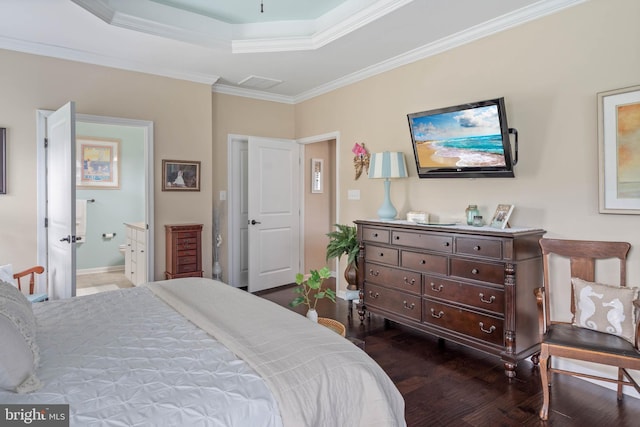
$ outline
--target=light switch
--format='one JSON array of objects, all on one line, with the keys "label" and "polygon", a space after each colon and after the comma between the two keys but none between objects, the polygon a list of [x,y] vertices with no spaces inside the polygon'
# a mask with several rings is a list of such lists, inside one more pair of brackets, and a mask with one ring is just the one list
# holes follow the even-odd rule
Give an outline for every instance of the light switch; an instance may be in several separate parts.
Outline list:
[{"label": "light switch", "polygon": [[348,199],[351,200],[360,200],[360,190],[348,190]]},{"label": "light switch", "polygon": [[221,201],[225,201],[227,197],[227,194],[225,190],[221,190],[219,193],[219,200]]}]

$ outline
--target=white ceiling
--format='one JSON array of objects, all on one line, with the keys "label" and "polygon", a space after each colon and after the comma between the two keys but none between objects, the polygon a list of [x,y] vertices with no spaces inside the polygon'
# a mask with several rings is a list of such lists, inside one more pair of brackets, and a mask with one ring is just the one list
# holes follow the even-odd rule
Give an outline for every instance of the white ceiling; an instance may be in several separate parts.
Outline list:
[{"label": "white ceiling", "polygon": [[214,91],[290,103],[296,103],[354,82],[581,3],[586,0],[262,0],[264,13],[259,0],[1,0],[0,8],[0,48],[38,54],[212,84]]}]

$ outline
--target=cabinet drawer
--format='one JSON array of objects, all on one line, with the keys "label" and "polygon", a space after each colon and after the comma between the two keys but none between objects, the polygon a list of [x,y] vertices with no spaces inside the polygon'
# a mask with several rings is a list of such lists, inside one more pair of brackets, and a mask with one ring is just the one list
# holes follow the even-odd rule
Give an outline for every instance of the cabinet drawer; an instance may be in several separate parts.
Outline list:
[{"label": "cabinet drawer", "polygon": [[450,236],[443,236],[432,234],[410,232],[392,231],[391,244],[413,247],[421,249],[451,253],[453,249],[453,238]]},{"label": "cabinet drawer", "polygon": [[197,248],[197,241],[194,239],[180,239],[175,242],[176,248],[177,251],[192,250],[196,250]]},{"label": "cabinet drawer", "polygon": [[497,284],[504,285],[504,264],[494,264],[481,262],[474,260],[470,260],[457,258],[453,258],[451,261],[451,276],[455,276]]},{"label": "cabinet drawer", "polygon": [[180,263],[176,266],[177,274],[183,273],[187,273],[197,271],[197,264],[194,262],[190,263]]},{"label": "cabinet drawer", "polygon": [[401,251],[401,266],[407,268],[413,269],[425,272],[439,273],[440,274],[447,275],[447,257],[445,256],[434,255],[409,251]]},{"label": "cabinet drawer", "polygon": [[422,292],[421,287],[421,275],[420,273],[397,269],[369,263],[367,263],[364,270],[365,274],[365,280],[370,283],[374,283],[385,286],[397,288],[409,292],[419,294]]},{"label": "cabinet drawer", "polygon": [[176,240],[187,239],[197,239],[199,232],[197,231],[181,231],[183,232],[179,232],[175,233],[175,236]]},{"label": "cabinet drawer", "polygon": [[402,292],[378,286],[365,283],[365,291],[364,300],[367,307],[377,307],[384,310],[419,321],[421,320],[421,297]]},{"label": "cabinet drawer", "polygon": [[460,308],[425,299],[423,302],[424,320],[425,323],[431,324],[500,346],[504,345],[504,324],[501,318],[481,314]]},{"label": "cabinet drawer", "polygon": [[397,266],[398,264],[398,249],[377,246],[371,245],[367,245],[365,253],[365,261],[369,261],[374,262]]},{"label": "cabinet drawer", "polygon": [[425,276],[424,281],[424,295],[429,297],[438,298],[465,305],[476,307],[480,309],[491,311],[499,315],[504,315],[504,291],[492,288],[464,283],[448,280],[433,276]]},{"label": "cabinet drawer", "polygon": [[498,259],[502,258],[502,240],[490,239],[466,238],[458,237],[456,240],[456,253],[475,256],[480,256]]},{"label": "cabinet drawer", "polygon": [[362,227],[362,239],[366,241],[382,243],[389,243],[389,239],[390,231],[388,230],[381,229],[370,227]]}]

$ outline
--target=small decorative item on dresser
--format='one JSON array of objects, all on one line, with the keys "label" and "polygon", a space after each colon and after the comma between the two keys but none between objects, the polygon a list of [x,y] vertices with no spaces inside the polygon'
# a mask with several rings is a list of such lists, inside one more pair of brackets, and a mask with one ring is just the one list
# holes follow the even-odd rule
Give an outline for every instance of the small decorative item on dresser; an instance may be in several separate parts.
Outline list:
[{"label": "small decorative item on dresser", "polygon": [[477,226],[480,227],[484,225],[484,221],[482,216],[480,215],[476,215],[473,219],[473,226]]},{"label": "small decorative item on dresser", "polygon": [[465,211],[467,225],[473,225],[474,217],[480,215],[477,205],[473,204],[469,204]]},{"label": "small decorative item on dresser", "polygon": [[514,209],[514,205],[503,204],[499,204],[497,207],[493,217],[490,223],[491,227],[502,229],[509,227],[508,221]]}]

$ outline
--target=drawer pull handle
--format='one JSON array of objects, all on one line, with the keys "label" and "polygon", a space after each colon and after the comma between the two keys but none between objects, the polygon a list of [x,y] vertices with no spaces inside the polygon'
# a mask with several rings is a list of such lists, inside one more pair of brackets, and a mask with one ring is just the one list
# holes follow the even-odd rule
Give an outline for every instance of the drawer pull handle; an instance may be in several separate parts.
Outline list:
[{"label": "drawer pull handle", "polygon": [[415,279],[411,279],[411,281],[409,281],[407,277],[404,277],[404,282],[405,284],[413,286],[415,283]]},{"label": "drawer pull handle", "polygon": [[415,307],[415,303],[410,303],[412,304],[408,305],[406,300],[404,301],[403,302],[404,308],[409,310],[413,310]]},{"label": "drawer pull handle", "polygon": [[373,237],[376,238],[378,237],[378,233],[373,233]]},{"label": "drawer pull handle", "polygon": [[483,322],[479,322],[479,324],[481,331],[487,334],[492,334],[496,329],[497,328],[493,325],[487,330],[488,329],[484,329],[484,325]]},{"label": "drawer pull handle", "polygon": [[384,253],[379,253],[379,256],[382,257],[384,256]]},{"label": "drawer pull handle", "polygon": [[472,248],[476,251],[480,251],[481,249],[481,247],[477,245]]},{"label": "drawer pull handle", "polygon": [[449,242],[445,242],[444,241],[443,246],[447,247],[451,244]]},{"label": "drawer pull handle", "polygon": [[484,295],[483,293],[479,293],[479,295],[481,302],[489,304],[493,303],[495,300],[495,296],[493,295],[490,296],[489,300],[484,299]]},{"label": "drawer pull handle", "polygon": [[378,270],[374,271],[375,270],[371,269],[370,268],[369,273],[372,276],[377,276],[381,273]]},{"label": "drawer pull handle", "polygon": [[436,292],[440,292],[442,291],[444,286],[441,284],[436,288],[435,284],[432,281],[431,283],[431,287],[432,291]]},{"label": "drawer pull handle", "polygon": [[426,260],[422,259],[420,262],[420,264],[425,265],[426,264]]},{"label": "drawer pull handle", "polygon": [[445,313],[443,311],[439,311],[436,315],[435,309],[433,308],[430,309],[431,313],[431,316],[435,318],[441,318],[443,317]]},{"label": "drawer pull handle", "polygon": [[479,272],[479,270],[475,268],[471,270],[471,273],[475,275],[477,275]]},{"label": "drawer pull handle", "polygon": [[379,297],[379,293],[376,292],[375,294],[371,291],[369,291],[369,296],[374,299],[377,299]]},{"label": "drawer pull handle", "polygon": [[400,236],[396,236],[398,235],[394,236],[395,238],[395,240],[400,240]]}]

